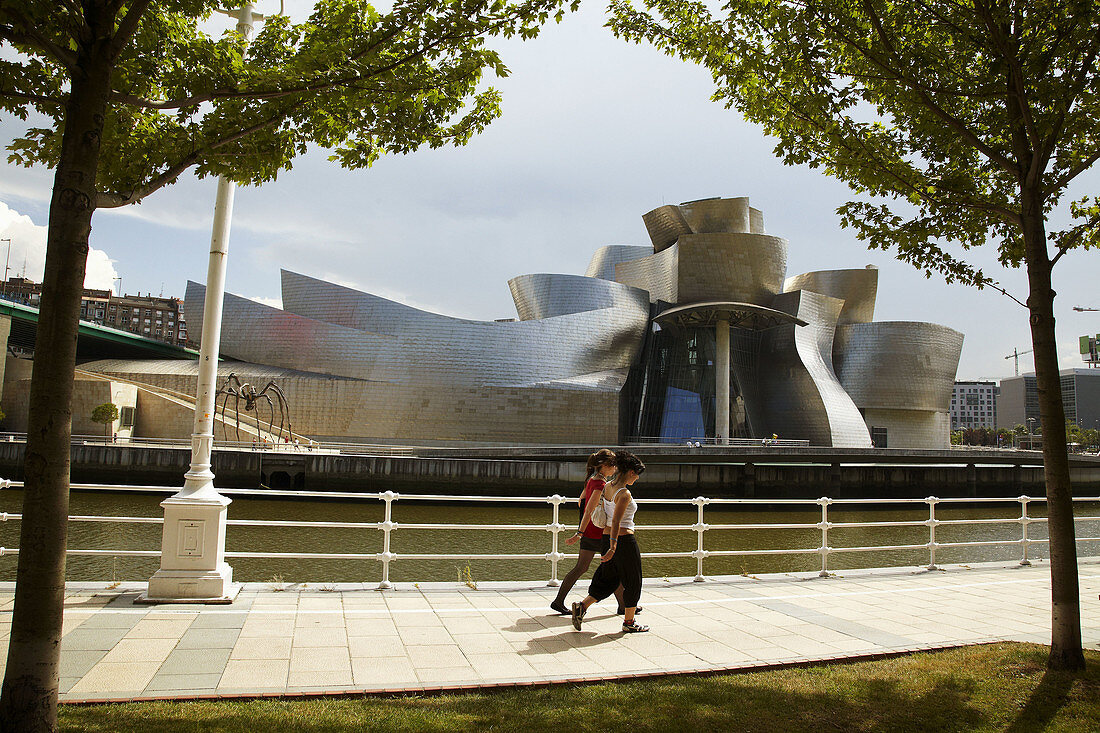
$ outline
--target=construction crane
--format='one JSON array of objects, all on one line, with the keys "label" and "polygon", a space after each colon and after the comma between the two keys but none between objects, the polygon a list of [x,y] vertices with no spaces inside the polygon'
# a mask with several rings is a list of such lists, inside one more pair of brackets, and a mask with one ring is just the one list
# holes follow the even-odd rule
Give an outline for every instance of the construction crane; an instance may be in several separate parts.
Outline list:
[{"label": "construction crane", "polygon": [[1013,353],[1006,356],[1005,359],[1014,359],[1015,369],[1015,376],[1019,376],[1019,356],[1024,354],[1031,353],[1034,349],[1030,349],[1023,351],[1018,351],[1015,347]]}]

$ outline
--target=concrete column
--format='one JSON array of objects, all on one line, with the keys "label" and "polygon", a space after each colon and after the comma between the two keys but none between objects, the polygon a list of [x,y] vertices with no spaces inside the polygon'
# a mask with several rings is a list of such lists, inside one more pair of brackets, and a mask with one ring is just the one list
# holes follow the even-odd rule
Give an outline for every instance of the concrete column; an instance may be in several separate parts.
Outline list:
[{"label": "concrete column", "polygon": [[730,433],[730,383],[731,379],[730,356],[730,328],[728,320],[718,320],[716,326],[716,351],[715,368],[716,390],[716,425],[715,432],[716,442],[721,445],[728,445]]}]

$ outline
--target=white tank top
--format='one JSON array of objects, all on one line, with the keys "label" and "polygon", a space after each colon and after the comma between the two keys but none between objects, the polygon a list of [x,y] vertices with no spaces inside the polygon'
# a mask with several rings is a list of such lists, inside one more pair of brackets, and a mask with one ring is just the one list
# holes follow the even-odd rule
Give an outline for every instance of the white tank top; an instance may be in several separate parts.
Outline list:
[{"label": "white tank top", "polygon": [[[635,530],[634,519],[638,506],[636,502],[631,495],[631,499],[624,512],[619,525],[621,530]],[[619,488],[612,497],[612,500],[602,499],[605,512],[608,519],[607,529],[611,529],[615,511],[615,505],[614,498],[623,490],[628,487],[623,486]]]}]

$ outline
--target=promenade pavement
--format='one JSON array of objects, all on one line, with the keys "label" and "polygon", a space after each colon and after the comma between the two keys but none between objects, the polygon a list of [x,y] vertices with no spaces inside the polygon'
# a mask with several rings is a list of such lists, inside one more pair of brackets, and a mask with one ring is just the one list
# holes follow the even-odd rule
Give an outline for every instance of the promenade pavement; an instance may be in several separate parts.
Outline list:
[{"label": "promenade pavement", "polygon": [[[934,571],[910,568],[844,571],[826,578],[804,573],[723,577],[696,584],[689,579],[646,579],[640,620],[652,627],[650,633],[623,635],[612,599],[591,609],[580,632],[547,607],[556,590],[534,583],[482,583],[475,589],[455,583],[402,584],[383,593],[363,584],[303,585],[246,584],[233,605],[134,605],[145,584],[72,584],[67,595],[61,661],[62,701],[85,701],[269,694],[385,692],[623,678],[660,674],[739,669],[923,650],[1002,640],[1050,643],[1049,564],[1040,561],[1029,568],[1006,563],[948,567]],[[1080,565],[1083,639],[1087,647],[1100,650],[1100,558],[1084,558]],[[0,584],[0,647],[6,648],[14,584]],[[579,600],[588,581],[583,579],[571,596]]]}]

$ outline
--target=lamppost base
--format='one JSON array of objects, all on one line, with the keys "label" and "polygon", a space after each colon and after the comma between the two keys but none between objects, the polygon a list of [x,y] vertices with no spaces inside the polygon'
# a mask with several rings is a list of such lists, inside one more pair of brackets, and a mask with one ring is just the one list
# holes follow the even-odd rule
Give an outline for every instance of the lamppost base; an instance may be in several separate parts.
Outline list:
[{"label": "lamppost base", "polygon": [[150,578],[144,602],[231,603],[239,591],[239,586],[233,585],[233,570],[225,561],[225,536],[227,507],[231,500],[219,495],[201,498],[176,495],[161,502],[164,512],[160,569]]},{"label": "lamppost base", "polygon": [[232,568],[225,563],[222,568],[216,571],[159,570],[149,580],[148,591],[137,598],[135,603],[142,604],[177,603],[210,604],[230,604],[237,598],[242,586],[232,582]]}]

